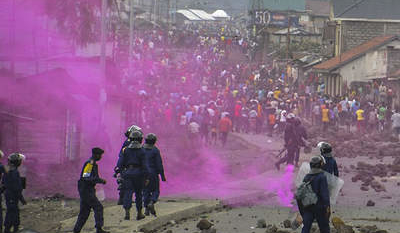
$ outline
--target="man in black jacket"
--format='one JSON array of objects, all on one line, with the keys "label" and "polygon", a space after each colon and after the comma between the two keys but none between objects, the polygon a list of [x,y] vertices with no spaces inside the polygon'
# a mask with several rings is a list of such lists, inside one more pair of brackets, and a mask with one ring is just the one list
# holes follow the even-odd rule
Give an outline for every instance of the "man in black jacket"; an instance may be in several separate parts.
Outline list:
[{"label": "man in black jacket", "polygon": [[97,161],[101,159],[104,152],[105,151],[97,147],[92,149],[92,156],[89,160],[85,162],[81,172],[80,178],[78,182],[78,189],[80,197],[80,210],[77,221],[74,228],[73,233],[79,233],[88,219],[91,209],[93,209],[94,213],[95,221],[96,233],[110,233],[102,229],[104,224],[103,213],[103,207],[96,195],[95,187],[98,183],[102,184],[106,184],[106,180],[99,177]]},{"label": "man in black jacket", "polygon": [[23,186],[21,178],[18,169],[22,162],[23,155],[18,153],[12,153],[8,158],[8,162],[9,168],[8,172],[6,172],[2,178],[2,183],[4,190],[4,194],[7,208],[6,213],[4,224],[4,233],[10,233],[11,227],[13,227],[13,232],[17,232],[20,224],[20,220],[18,203],[20,202],[25,206],[26,202],[22,194]]}]

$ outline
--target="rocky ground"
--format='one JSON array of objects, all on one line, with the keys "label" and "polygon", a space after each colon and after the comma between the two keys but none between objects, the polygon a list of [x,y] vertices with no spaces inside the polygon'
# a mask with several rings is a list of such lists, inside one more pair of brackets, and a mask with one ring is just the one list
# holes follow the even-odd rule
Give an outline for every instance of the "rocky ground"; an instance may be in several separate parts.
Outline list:
[{"label": "rocky ground", "polygon": [[[300,228],[293,230],[291,221],[295,218],[295,213],[288,208],[276,207],[268,207],[258,206],[256,207],[244,207],[231,209],[229,208],[220,209],[208,214],[204,214],[196,218],[179,221],[172,221],[167,225],[159,229],[157,232],[168,233],[210,233],[214,232],[261,233],[288,233],[301,232]],[[395,209],[380,209],[372,207],[369,212],[362,209],[341,207],[334,210],[331,231],[333,233],[349,233],[353,232],[366,233],[397,233],[400,226],[398,219],[400,215]],[[311,232],[315,233],[319,232],[318,227],[314,225]],[[377,216],[391,216],[383,219]]]},{"label": "rocky ground", "polygon": [[[57,194],[52,196],[42,198],[28,199],[27,201],[27,205],[23,206],[21,204],[20,208],[21,228],[29,229],[33,229],[38,232],[43,233],[53,233],[58,232],[60,225],[60,221],[76,216],[79,212],[79,200],[75,199],[71,199],[65,198],[61,195]],[[105,207],[115,205],[115,201],[104,201],[103,204]]]},{"label": "rocky ground", "polygon": [[[342,130],[321,134],[318,127],[307,126],[309,131],[311,144],[315,146],[320,141],[326,141],[332,144],[339,167],[341,177],[345,182],[333,214],[332,232],[388,233],[395,233],[400,232],[400,213],[395,209],[400,203],[398,192],[400,184],[400,158],[396,157],[400,154],[400,143],[389,134],[366,134],[347,133]],[[292,220],[295,215],[295,211],[288,208],[276,206],[277,202],[276,195],[266,193],[258,181],[265,182],[265,177],[273,177],[282,175],[282,171],[278,172],[274,170],[273,163],[277,160],[276,155],[282,145],[280,138],[270,138],[264,135],[246,135],[239,138],[231,137],[227,147],[214,146],[210,148],[227,162],[224,171],[233,178],[234,185],[226,185],[224,192],[225,196],[227,190],[240,201],[243,193],[249,191],[249,195],[255,195],[253,191],[258,188],[265,193],[247,204],[237,205],[233,209],[229,207],[220,208],[214,212],[183,220],[177,219],[156,231],[165,233],[187,233],[228,232],[271,233],[300,232],[285,227],[290,227],[287,220]],[[21,207],[22,226],[27,229],[34,229],[42,233],[56,233],[59,226],[59,221],[76,216],[79,210],[79,201],[75,199],[66,199],[58,195],[53,195],[46,198],[39,198],[31,199],[28,205]],[[319,151],[315,149],[309,154],[302,154],[301,161],[306,162]],[[105,201],[105,206],[113,206],[115,201]],[[242,176],[249,173],[254,174],[254,178]],[[202,220],[206,227],[197,224]],[[216,192],[218,197],[218,189],[223,187],[216,187]],[[248,207],[250,203],[255,207]],[[213,225],[206,224],[207,221]]]}]

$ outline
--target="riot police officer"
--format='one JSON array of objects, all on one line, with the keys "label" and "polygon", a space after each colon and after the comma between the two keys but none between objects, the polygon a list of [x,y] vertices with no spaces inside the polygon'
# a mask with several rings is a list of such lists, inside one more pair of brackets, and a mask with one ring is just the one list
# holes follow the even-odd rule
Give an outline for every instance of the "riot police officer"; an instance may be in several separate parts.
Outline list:
[{"label": "riot police officer", "polygon": [[339,173],[337,164],[335,159],[332,154],[332,147],[329,143],[323,142],[320,147],[321,156],[323,156],[324,160],[324,164],[322,168],[323,170],[338,177],[339,177]]},{"label": "riot police officer", "polygon": [[97,147],[92,149],[92,155],[90,159],[84,163],[80,176],[78,183],[78,189],[80,197],[80,210],[77,221],[74,228],[73,233],[79,233],[88,219],[91,209],[93,209],[95,221],[96,233],[110,233],[102,229],[104,224],[103,213],[103,207],[96,195],[95,188],[96,184],[106,184],[106,180],[99,177],[98,168],[97,162],[101,159],[105,151]]},{"label": "riot police officer", "polygon": [[[123,205],[124,192],[123,181],[121,176],[118,176],[118,167],[115,167],[114,170],[114,177],[117,178],[117,181],[119,193],[118,205]],[[137,131],[143,134],[142,131],[142,130],[139,126],[133,125],[129,127],[125,133],[126,139],[123,144],[119,153],[119,157],[121,157],[123,149],[124,148],[128,146],[131,142],[130,138],[129,140],[129,136],[133,131]]]},{"label": "riot police officer", "polygon": [[125,220],[130,220],[130,210],[132,206],[132,198],[134,192],[137,212],[137,221],[146,218],[142,212],[142,193],[145,180],[148,182],[147,177],[148,172],[147,170],[144,151],[141,144],[143,139],[142,134],[138,131],[132,131],[129,137],[131,142],[128,146],[124,148],[121,156],[118,161],[117,166],[122,174],[124,190],[124,201],[123,206],[125,210]]},{"label": "riot police officer", "polygon": [[291,113],[287,115],[287,122],[284,133],[285,149],[286,147],[287,152],[286,156],[279,160],[275,165],[278,170],[280,169],[280,164],[284,163],[285,162],[288,164],[294,164],[294,159],[295,153],[299,147],[299,136],[298,138],[296,127],[294,123],[295,123],[295,114]]},{"label": "riot police officer", "polygon": [[155,134],[151,133],[146,136],[145,141],[144,148],[146,159],[147,166],[149,170],[149,183],[144,189],[143,193],[144,197],[145,215],[150,215],[150,213],[156,217],[156,213],[154,205],[158,200],[160,193],[159,180],[159,176],[161,176],[162,181],[166,182],[162,160],[159,149],[155,145],[157,138]]},{"label": "riot police officer", "polygon": [[309,139],[308,138],[306,128],[302,124],[300,119],[299,118],[295,118],[294,123],[296,134],[298,138],[297,143],[298,141],[298,145],[295,151],[294,159],[295,161],[295,166],[298,167],[299,160],[300,156],[300,151],[301,147],[305,147],[306,145],[305,140]]},{"label": "riot police officer", "polygon": [[[2,195],[0,195],[0,232],[3,232],[3,221],[2,204]],[[0,181],[4,175],[6,171],[5,172],[5,168],[1,162],[0,163]],[[0,150],[0,158],[1,160],[4,156],[4,153]]]},{"label": "riot police officer", "polygon": [[16,153],[12,153],[8,158],[9,171],[3,175],[2,181],[6,203],[6,214],[4,224],[4,233],[10,233],[11,227],[13,227],[13,232],[17,232],[20,224],[20,220],[18,203],[20,202],[25,206],[26,202],[22,194],[23,186],[21,178],[19,173],[18,168],[21,164],[24,157],[22,154]]},{"label": "riot police officer", "polygon": [[317,204],[306,207],[303,207],[301,203],[299,203],[299,210],[303,219],[303,225],[302,233],[309,233],[314,219],[316,219],[321,233],[330,233],[329,220],[331,212],[330,211],[330,200],[327,179],[323,173],[322,167],[324,162],[320,156],[316,156],[311,159],[310,164],[311,169],[310,173],[305,176],[303,182],[310,182],[312,189],[318,198]]}]

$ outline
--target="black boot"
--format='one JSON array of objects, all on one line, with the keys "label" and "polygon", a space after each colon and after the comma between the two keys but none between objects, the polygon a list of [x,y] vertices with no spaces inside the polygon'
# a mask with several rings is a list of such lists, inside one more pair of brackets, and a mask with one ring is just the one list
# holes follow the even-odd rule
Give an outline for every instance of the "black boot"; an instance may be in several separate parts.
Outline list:
[{"label": "black boot", "polygon": [[130,209],[125,209],[125,218],[123,219],[127,220],[130,220]]},{"label": "black boot", "polygon": [[142,212],[142,209],[141,208],[137,210],[137,218],[135,219],[140,220],[145,218],[145,216]]},{"label": "black boot", "polygon": [[146,207],[145,209],[145,213],[143,213],[147,216],[151,215],[150,214],[150,212],[149,208]]},{"label": "black boot", "polygon": [[148,208],[151,214],[155,216],[156,216],[156,210],[155,212],[154,202],[151,201],[148,206]]},{"label": "black boot", "polygon": [[275,163],[275,166],[279,172],[280,169],[280,163]]},{"label": "black boot", "polygon": [[111,233],[108,231],[106,231],[101,228],[97,228],[96,233]]}]

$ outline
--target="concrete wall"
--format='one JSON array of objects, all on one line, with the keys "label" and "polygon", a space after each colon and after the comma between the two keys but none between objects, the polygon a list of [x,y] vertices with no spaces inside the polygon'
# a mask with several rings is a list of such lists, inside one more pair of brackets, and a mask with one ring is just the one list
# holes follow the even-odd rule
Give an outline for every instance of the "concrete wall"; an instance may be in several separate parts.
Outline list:
[{"label": "concrete wall", "polygon": [[396,49],[392,50],[391,47],[396,48],[400,46],[400,41],[395,41],[378,49],[367,53],[363,56],[347,64],[338,70],[340,74],[345,82],[346,80],[348,85],[355,81],[368,81],[379,78],[387,77],[389,68],[388,67],[390,63],[393,66],[400,66],[400,50]]},{"label": "concrete wall", "polygon": [[388,74],[391,74],[395,72],[400,69],[400,48],[392,47],[394,48],[388,48]]},{"label": "concrete wall", "polygon": [[375,37],[383,35],[396,35],[400,34],[400,23],[378,22],[354,21],[342,21],[342,31],[341,40],[342,38],[341,52],[344,52],[353,48],[361,44],[366,42]]}]

